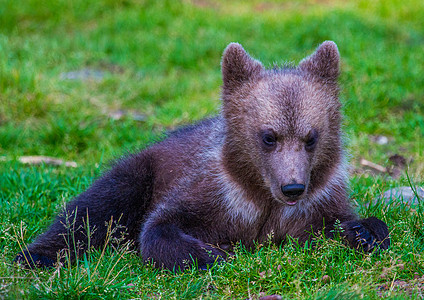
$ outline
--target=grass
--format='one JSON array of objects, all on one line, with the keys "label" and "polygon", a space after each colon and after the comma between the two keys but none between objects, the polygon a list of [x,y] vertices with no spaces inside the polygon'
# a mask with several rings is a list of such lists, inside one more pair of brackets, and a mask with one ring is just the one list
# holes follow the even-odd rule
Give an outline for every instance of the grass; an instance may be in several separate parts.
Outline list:
[{"label": "grass", "polygon": [[[377,216],[388,223],[392,234],[392,246],[389,251],[372,255],[363,255],[346,248],[341,242],[319,238],[316,250],[299,246],[293,241],[281,249],[275,245],[257,245],[257,251],[249,252],[240,247],[231,261],[204,272],[193,269],[177,274],[156,270],[142,264],[138,256],[124,247],[115,250],[113,246],[90,252],[74,266],[55,270],[26,271],[15,267],[11,262],[21,247],[43,231],[64,203],[85,189],[106,167],[108,161],[127,152],[142,148],[158,138],[163,131],[218,112],[221,77],[219,66],[222,51],[230,41],[240,42],[255,57],[270,65],[288,60],[298,62],[324,40],[333,40],[338,44],[342,57],[342,98],[345,116],[344,127],[353,168],[360,169],[360,157],[385,166],[392,154],[401,154],[408,162],[408,172],[413,186],[424,186],[424,80],[423,74],[424,51],[424,3],[418,0],[360,1],[223,1],[219,0],[167,1],[132,0],[110,1],[20,1],[0,0],[0,254],[0,298],[174,298],[178,299],[211,298],[257,299],[260,295],[278,294],[288,299],[422,298],[424,274],[424,229],[423,204],[410,207],[399,202],[368,204],[390,188],[411,185],[405,173],[398,179],[361,171],[351,177],[351,196],[360,216]],[[23,155],[46,155],[77,162],[78,168],[22,165],[16,160]],[[65,80],[61,74],[82,69],[102,71],[103,79]],[[385,135],[389,142],[383,146],[373,142],[373,136]],[[110,114],[120,110],[130,113],[120,118],[111,118]],[[143,117],[135,121],[133,113]]]}]

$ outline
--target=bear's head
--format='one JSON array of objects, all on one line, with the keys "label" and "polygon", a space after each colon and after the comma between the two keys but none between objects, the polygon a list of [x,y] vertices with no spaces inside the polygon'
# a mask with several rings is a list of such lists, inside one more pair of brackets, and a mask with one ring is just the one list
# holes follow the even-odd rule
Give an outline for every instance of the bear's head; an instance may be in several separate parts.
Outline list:
[{"label": "bear's head", "polygon": [[301,200],[310,198],[316,191],[325,187],[343,163],[343,153],[340,128],[341,122],[338,80],[340,56],[335,42],[327,41],[320,45],[315,53],[301,61],[297,67],[285,67],[266,70],[260,62],[250,57],[239,43],[231,43],[224,52],[222,62],[223,85],[222,90],[222,114],[225,120],[227,133],[224,148],[224,157],[229,172],[246,186],[267,191],[272,198],[287,205],[294,205]]}]

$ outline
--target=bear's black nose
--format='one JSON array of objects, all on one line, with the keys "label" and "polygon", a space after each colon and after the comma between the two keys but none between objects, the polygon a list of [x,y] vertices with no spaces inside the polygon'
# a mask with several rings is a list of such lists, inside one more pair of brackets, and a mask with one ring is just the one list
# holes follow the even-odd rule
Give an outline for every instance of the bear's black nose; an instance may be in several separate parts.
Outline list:
[{"label": "bear's black nose", "polygon": [[292,197],[299,196],[303,193],[305,189],[305,185],[301,184],[290,184],[288,185],[282,186],[281,189],[284,195],[288,197]]}]

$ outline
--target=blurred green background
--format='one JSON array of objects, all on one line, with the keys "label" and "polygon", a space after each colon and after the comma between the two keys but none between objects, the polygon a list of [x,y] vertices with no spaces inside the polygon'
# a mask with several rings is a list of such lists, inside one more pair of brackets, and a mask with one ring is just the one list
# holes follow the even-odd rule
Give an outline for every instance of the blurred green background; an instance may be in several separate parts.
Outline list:
[{"label": "blurred green background", "polygon": [[[55,156],[83,163],[98,162],[102,154],[109,159],[127,149],[138,148],[164,129],[187,123],[218,111],[220,90],[220,56],[227,44],[233,41],[241,43],[251,55],[263,61],[265,65],[287,61],[298,63],[301,58],[312,53],[316,46],[324,40],[333,40],[338,44],[342,57],[342,99],[345,105],[345,124],[350,148],[354,159],[361,156],[378,163],[384,163],[390,154],[401,153],[414,159],[415,169],[423,170],[424,103],[423,48],[424,4],[420,1],[212,1],[205,0],[187,1],[42,1],[1,1],[0,13],[0,153],[9,157],[33,154]],[[67,79],[66,72],[90,71],[86,79]],[[372,136],[387,136],[390,142],[383,146],[371,142]],[[124,116],[117,121],[109,116],[124,110]]]}]

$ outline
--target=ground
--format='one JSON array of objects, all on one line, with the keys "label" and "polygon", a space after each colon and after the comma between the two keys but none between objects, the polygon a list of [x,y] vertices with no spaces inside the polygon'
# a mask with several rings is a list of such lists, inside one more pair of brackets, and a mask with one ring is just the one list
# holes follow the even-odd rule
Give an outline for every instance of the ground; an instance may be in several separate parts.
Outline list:
[{"label": "ground", "polygon": [[[391,188],[424,186],[424,26],[424,2],[416,0],[404,1],[222,1],[218,0],[172,1],[129,0],[113,1],[22,1],[0,0],[0,298],[158,298],[169,299],[216,298],[251,299],[276,294],[288,299],[379,298],[424,298],[424,208],[423,203],[405,204],[398,199],[382,200],[381,196]],[[374,215],[387,222],[391,230],[392,246],[388,251],[366,255],[348,249],[339,241],[317,237],[317,248],[299,247],[294,240],[283,248],[276,245],[257,245],[257,251],[249,252],[240,247],[232,259],[207,271],[191,270],[177,274],[155,270],[140,263],[139,257],[122,246],[117,250],[111,245],[82,257],[77,265],[56,270],[24,271],[11,264],[15,254],[45,229],[64,203],[88,187],[114,157],[142,148],[160,137],[164,131],[218,112],[221,80],[219,64],[223,49],[231,42],[238,42],[268,66],[290,62],[297,63],[325,39],[337,42],[342,57],[341,94],[345,114],[344,127],[351,168],[351,197],[361,218]],[[24,157],[37,155],[62,159],[54,164],[35,165],[37,159]]]}]

